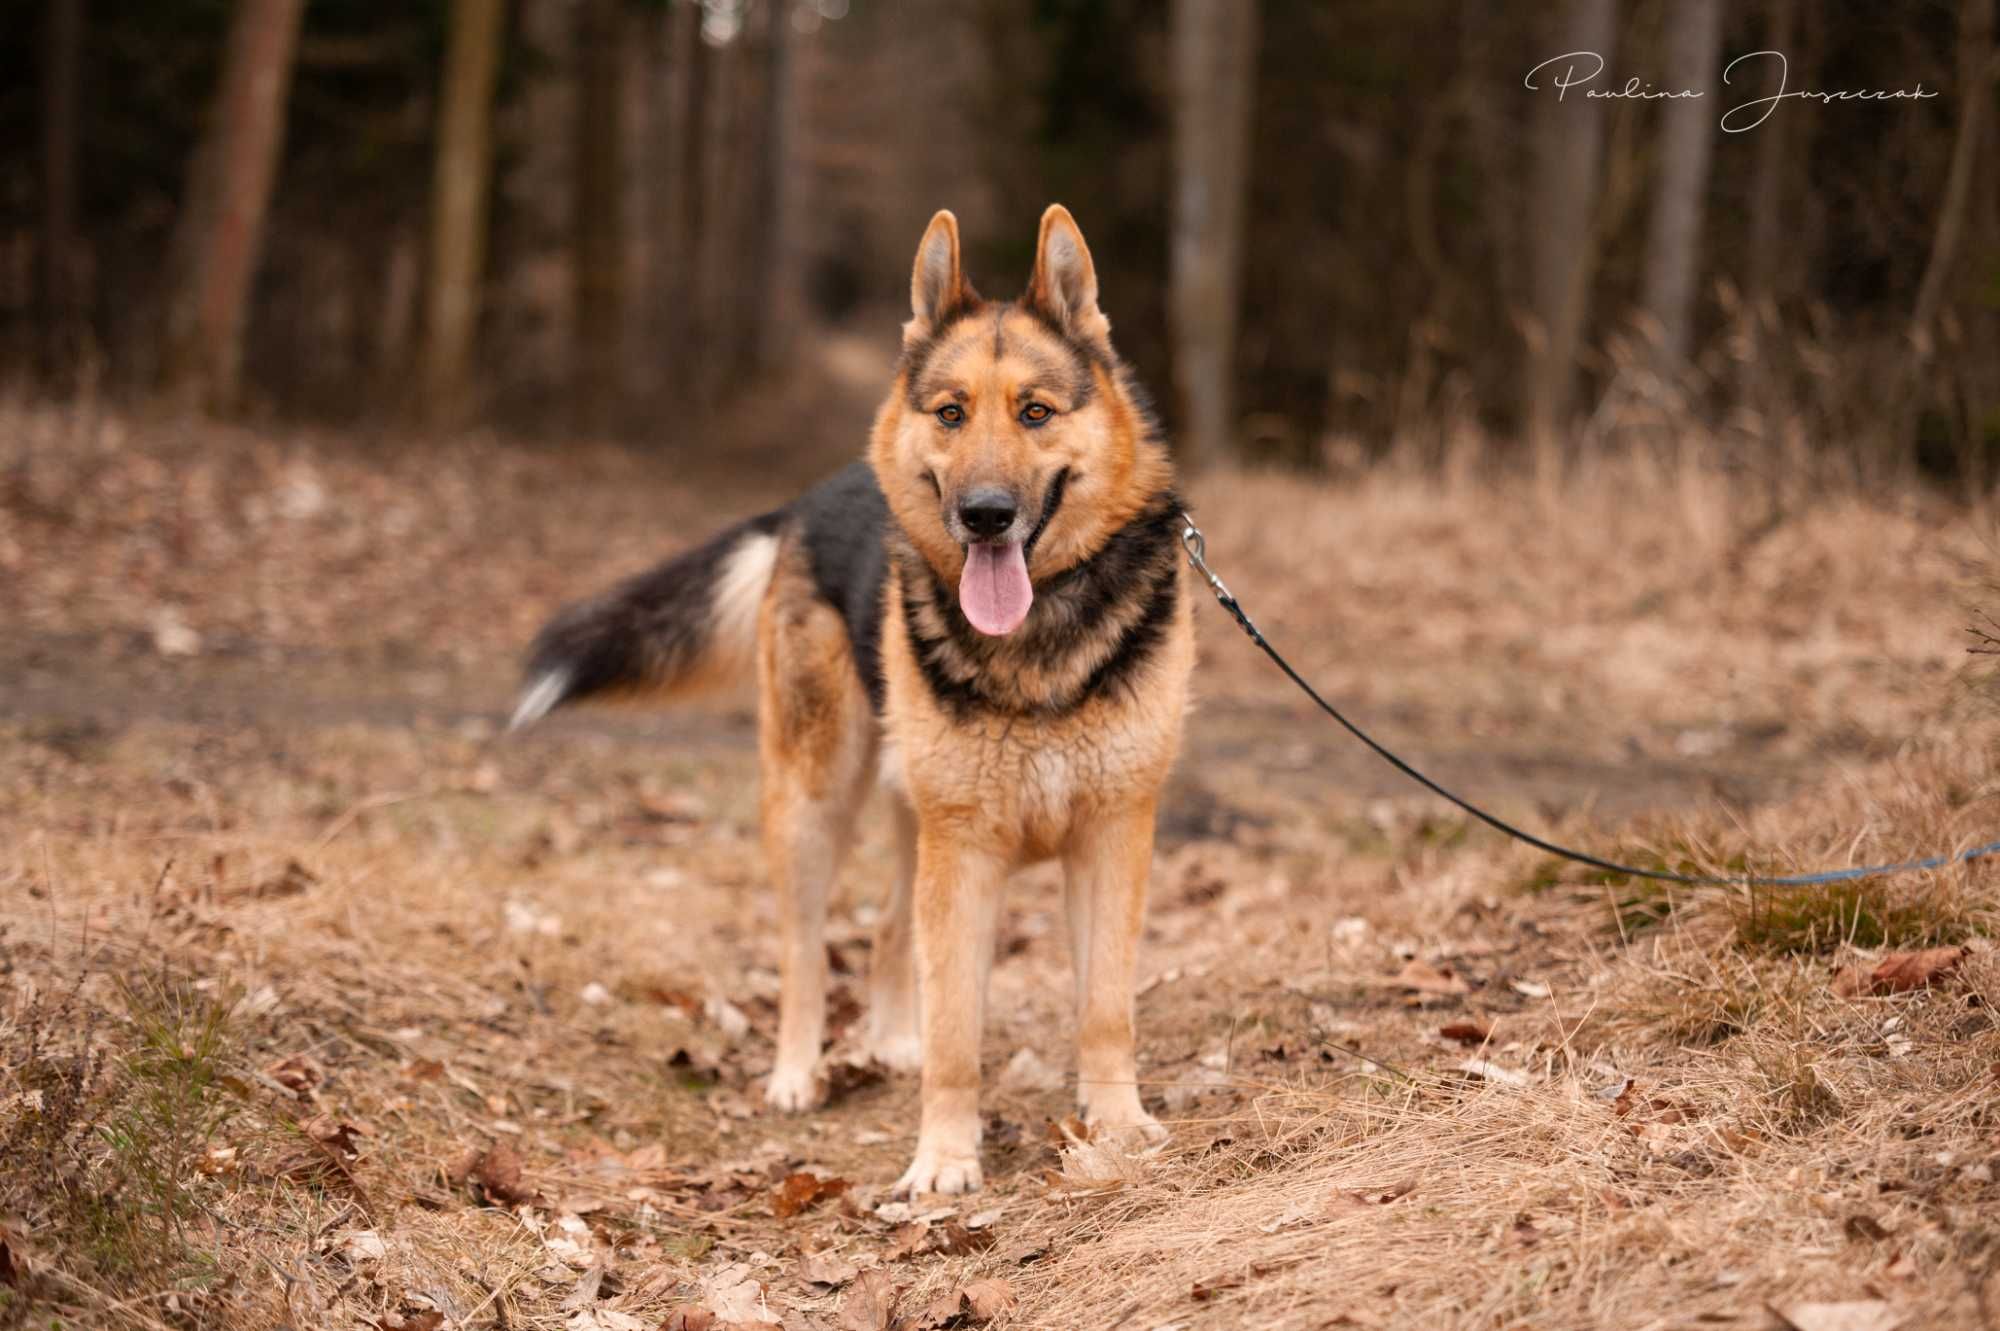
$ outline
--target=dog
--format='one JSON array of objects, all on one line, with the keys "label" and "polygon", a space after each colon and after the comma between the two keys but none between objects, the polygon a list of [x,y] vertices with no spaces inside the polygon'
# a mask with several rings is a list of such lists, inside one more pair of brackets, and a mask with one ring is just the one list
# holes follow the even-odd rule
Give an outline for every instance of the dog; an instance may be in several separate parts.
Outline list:
[{"label": "dog", "polygon": [[983,301],[963,274],[956,218],[939,211],[919,242],[898,370],[872,424],[867,455],[805,494],[550,620],[532,646],[515,725],[595,694],[674,696],[733,678],[757,680],[763,847],[783,905],[781,1022],[766,1098],[782,1111],[817,1103],[825,1017],[827,900],[862,801],[877,777],[893,794],[900,865],[874,939],[865,1044],[890,1069],[921,1069],[921,1119],[914,1160],[895,1186],[902,1194],[967,1192],[981,1187],[980,1039],[1003,880],[1018,866],[1061,859],[1075,980],[1079,1108],[1095,1131],[1156,1143],[1166,1132],[1140,1102],[1134,1047],[1134,977],[1160,791],[1178,751],[1195,655],[1190,585],[1177,548],[1184,519],[1167,448],[1144,396],[1113,348],[1089,249],[1068,210],[1052,204],[1042,216],[1032,276],[1019,300]]}]

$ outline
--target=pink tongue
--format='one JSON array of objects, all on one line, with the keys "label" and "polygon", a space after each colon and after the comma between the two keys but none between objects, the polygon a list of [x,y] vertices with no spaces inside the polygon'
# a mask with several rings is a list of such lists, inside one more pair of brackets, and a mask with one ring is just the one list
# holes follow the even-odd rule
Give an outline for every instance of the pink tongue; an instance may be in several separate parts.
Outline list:
[{"label": "pink tongue", "polygon": [[1033,597],[1021,543],[976,543],[969,546],[959,589],[961,607],[969,622],[979,631],[990,636],[1003,636],[1016,630],[1027,617]]}]

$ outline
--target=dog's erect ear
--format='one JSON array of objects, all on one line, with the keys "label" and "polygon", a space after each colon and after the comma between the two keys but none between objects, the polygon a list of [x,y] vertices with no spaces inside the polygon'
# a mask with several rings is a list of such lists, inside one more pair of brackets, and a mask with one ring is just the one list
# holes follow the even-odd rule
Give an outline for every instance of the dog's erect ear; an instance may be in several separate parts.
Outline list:
[{"label": "dog's erect ear", "polygon": [[961,268],[959,234],[955,217],[949,210],[941,210],[934,215],[919,244],[912,274],[912,320],[905,328],[906,341],[923,337],[941,327],[959,307],[976,302],[977,296],[965,279]]},{"label": "dog's erect ear", "polygon": [[1108,338],[1109,323],[1098,307],[1098,286],[1093,262],[1082,234],[1068,210],[1060,204],[1050,204],[1041,220],[1035,263],[1024,301],[1043,312],[1075,336],[1100,340]]}]

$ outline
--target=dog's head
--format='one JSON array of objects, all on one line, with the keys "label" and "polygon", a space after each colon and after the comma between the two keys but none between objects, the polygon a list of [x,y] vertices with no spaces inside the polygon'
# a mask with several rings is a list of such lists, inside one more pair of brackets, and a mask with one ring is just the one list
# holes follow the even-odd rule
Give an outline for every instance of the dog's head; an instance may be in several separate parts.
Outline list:
[{"label": "dog's head", "polygon": [[1014,302],[985,302],[962,273],[957,222],[948,210],[934,216],[918,247],[912,281],[912,309],[897,380],[878,414],[872,437],[871,462],[898,524],[940,577],[958,585],[960,605],[973,627],[995,637],[1017,630],[1032,607],[1033,585],[1087,558],[1170,482],[1165,454],[1111,344],[1109,322],[1098,307],[1095,268],[1083,236],[1065,207],[1051,204],[1042,217],[1034,268],[1025,293]]}]

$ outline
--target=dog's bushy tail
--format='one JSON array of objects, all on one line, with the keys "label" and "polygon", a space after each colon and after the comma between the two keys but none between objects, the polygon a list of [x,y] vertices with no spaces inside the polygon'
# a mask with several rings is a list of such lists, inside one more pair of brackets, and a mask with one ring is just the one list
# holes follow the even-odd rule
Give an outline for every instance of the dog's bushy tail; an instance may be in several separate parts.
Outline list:
[{"label": "dog's bushy tail", "polygon": [[526,726],[559,706],[594,695],[683,694],[711,685],[749,678],[753,669],[759,608],[773,573],[783,513],[779,510],[730,528],[701,546],[621,583],[603,596],[563,609],[539,632],[529,652],[522,691],[510,728]]}]

